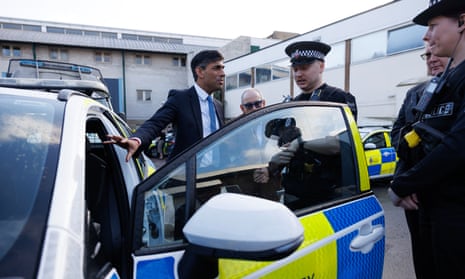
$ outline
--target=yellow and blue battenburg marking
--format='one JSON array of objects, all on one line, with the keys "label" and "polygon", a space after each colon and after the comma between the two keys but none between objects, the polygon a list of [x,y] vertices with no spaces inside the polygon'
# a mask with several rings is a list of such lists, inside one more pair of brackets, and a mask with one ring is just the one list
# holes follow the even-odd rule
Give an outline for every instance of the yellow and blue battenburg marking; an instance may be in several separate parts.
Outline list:
[{"label": "yellow and blue battenburg marking", "polygon": [[[361,235],[360,228],[364,225],[384,227],[384,213],[382,207],[374,196],[369,196],[341,205],[308,215],[299,218],[304,228],[304,241],[298,249],[291,255],[281,260],[270,262],[263,262],[239,260],[219,259],[219,278],[277,278],[281,279],[292,278],[325,278],[329,279],[336,278],[340,279],[351,278],[382,278],[382,273],[384,258],[384,233],[378,241],[373,242],[373,246],[367,251],[354,251],[350,248],[352,240]],[[176,264],[183,253],[182,252],[168,253],[159,255],[147,256],[137,259],[136,263],[135,274],[137,278],[175,278]]]},{"label": "yellow and blue battenburg marking", "polygon": [[382,278],[382,271],[384,259],[384,234],[379,241],[375,242],[371,250],[365,253],[360,251],[351,251],[350,246],[352,240],[360,234],[361,223],[368,223],[374,226],[380,225],[384,229],[384,214],[381,206],[374,196],[371,196],[339,206],[305,216],[300,218],[305,231],[304,235],[305,240],[296,252],[284,259],[273,262],[261,262],[230,260],[220,260],[220,273],[219,278],[340,278]]},{"label": "yellow and blue battenburg marking", "polygon": [[366,151],[366,155],[369,175],[372,178],[379,176],[383,176],[392,175],[395,170],[397,158],[395,149],[391,147],[387,148],[382,148],[374,150]]}]

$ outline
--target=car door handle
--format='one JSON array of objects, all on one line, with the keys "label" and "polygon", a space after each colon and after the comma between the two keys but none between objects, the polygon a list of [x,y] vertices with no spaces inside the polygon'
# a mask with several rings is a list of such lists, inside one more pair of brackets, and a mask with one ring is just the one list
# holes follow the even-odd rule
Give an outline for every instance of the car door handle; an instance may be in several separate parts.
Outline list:
[{"label": "car door handle", "polygon": [[384,235],[384,227],[381,225],[372,226],[370,222],[369,224],[364,224],[359,230],[359,234],[351,241],[350,246],[350,250],[354,252],[358,252],[359,251],[365,254],[369,252],[373,247],[375,243],[381,239]]}]

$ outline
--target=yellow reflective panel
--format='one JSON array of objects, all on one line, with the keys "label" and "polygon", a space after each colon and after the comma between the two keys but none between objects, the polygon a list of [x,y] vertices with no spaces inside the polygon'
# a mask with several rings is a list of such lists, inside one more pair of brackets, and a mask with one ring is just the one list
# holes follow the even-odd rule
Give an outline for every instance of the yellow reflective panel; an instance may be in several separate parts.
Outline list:
[{"label": "yellow reflective panel", "polygon": [[[367,162],[365,156],[365,152],[360,135],[357,124],[353,117],[349,117],[349,124],[351,131],[352,135],[354,136],[354,140],[358,166],[359,175],[360,183],[360,190],[365,191],[370,190],[369,174],[368,173]],[[350,113],[350,109],[346,106],[345,109],[346,113]]]},{"label": "yellow reflective panel", "polygon": [[396,162],[386,162],[388,163],[383,163],[381,166],[381,173],[379,174],[393,174],[395,170],[396,164]]},{"label": "yellow reflective panel", "polygon": [[366,158],[367,164],[368,166],[377,165],[381,164],[382,163],[380,150],[378,149],[374,149],[376,150],[369,150],[365,151]]},{"label": "yellow reflective panel", "polygon": [[334,234],[333,229],[322,212],[299,218],[304,228],[304,241],[297,251],[288,257],[278,261],[272,262],[263,262],[247,261],[231,260],[221,259],[219,265],[219,278],[274,278],[278,279],[295,278],[336,278],[337,274],[337,247],[335,239],[326,243],[325,239]]}]

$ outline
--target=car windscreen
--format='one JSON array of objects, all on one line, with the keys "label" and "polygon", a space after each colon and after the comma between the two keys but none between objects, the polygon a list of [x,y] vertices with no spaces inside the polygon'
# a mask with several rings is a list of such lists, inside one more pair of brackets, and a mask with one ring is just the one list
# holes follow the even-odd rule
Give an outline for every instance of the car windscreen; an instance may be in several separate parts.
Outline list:
[{"label": "car windscreen", "polygon": [[[36,98],[26,96],[0,94],[0,153],[3,157],[0,161],[0,172],[2,176],[0,191],[0,276],[13,276],[9,271],[14,263],[26,262],[31,263],[36,262],[37,255],[40,251],[48,212],[57,163],[59,144],[61,137],[63,103],[48,99]],[[30,261],[29,257],[35,258]],[[14,272],[15,276],[20,275]]]}]

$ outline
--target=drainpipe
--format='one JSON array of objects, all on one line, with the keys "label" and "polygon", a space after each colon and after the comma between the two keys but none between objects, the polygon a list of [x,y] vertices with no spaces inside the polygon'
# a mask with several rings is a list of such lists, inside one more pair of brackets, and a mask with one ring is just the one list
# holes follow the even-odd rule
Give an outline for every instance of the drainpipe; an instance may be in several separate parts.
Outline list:
[{"label": "drainpipe", "polygon": [[125,71],[126,73],[125,64],[125,53],[124,48],[121,52],[122,58],[122,73],[123,81],[122,90],[123,100],[122,98],[123,104],[123,110],[126,116],[127,116],[126,99],[126,78]]},{"label": "drainpipe", "polygon": [[37,59],[36,48],[36,43],[33,43],[32,45],[32,49],[33,59],[35,60]]}]

